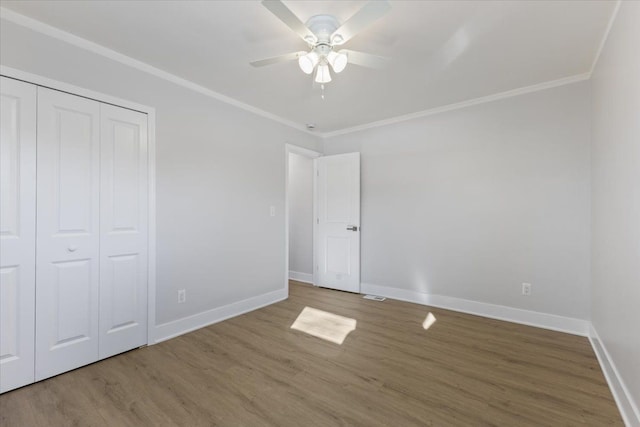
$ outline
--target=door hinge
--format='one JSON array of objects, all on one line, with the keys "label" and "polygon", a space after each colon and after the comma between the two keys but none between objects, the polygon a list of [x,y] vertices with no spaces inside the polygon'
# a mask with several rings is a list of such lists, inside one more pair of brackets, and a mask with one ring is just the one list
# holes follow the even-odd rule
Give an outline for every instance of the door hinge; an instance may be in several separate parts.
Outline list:
[{"label": "door hinge", "polygon": [[317,218],[317,224],[319,224],[319,218]]}]

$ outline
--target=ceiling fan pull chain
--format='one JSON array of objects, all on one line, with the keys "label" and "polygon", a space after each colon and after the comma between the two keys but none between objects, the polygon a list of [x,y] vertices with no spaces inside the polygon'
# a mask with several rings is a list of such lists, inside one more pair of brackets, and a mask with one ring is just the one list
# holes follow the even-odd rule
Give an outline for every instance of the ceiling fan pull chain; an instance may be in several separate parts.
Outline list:
[{"label": "ceiling fan pull chain", "polygon": [[324,100],[325,98],[324,92],[325,88],[324,84],[321,84],[321,99]]}]

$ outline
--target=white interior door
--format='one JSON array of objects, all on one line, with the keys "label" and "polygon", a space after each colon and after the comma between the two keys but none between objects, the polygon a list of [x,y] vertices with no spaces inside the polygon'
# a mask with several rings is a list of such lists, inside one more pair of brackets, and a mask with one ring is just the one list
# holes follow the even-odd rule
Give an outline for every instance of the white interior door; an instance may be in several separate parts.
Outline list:
[{"label": "white interior door", "polygon": [[35,227],[36,193],[36,86],[7,78],[0,77],[0,233],[0,393],[34,382],[34,330],[35,308],[35,248],[36,244]]},{"label": "white interior door", "polygon": [[360,153],[349,153],[345,154],[322,157],[314,160],[316,168],[316,268],[314,280],[315,285],[346,291],[360,292]]},{"label": "white interior door", "polygon": [[147,344],[147,278],[148,190],[147,119],[146,114],[101,103],[101,172],[100,257],[100,358],[104,358]]},{"label": "white interior door", "polygon": [[37,201],[36,356],[35,378],[40,380],[98,360],[99,330],[99,172],[100,151],[99,118],[100,106],[98,102],[60,92],[38,87],[37,160],[38,164]]}]

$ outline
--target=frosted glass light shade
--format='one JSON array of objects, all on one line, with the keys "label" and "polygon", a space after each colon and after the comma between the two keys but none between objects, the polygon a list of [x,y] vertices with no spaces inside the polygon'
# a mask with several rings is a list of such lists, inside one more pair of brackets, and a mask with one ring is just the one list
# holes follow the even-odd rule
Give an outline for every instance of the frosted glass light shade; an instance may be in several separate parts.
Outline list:
[{"label": "frosted glass light shade", "polygon": [[339,73],[344,70],[348,62],[348,56],[344,53],[331,51],[328,55],[327,59],[332,68],[333,68],[334,72]]},{"label": "frosted glass light shade", "polygon": [[303,72],[307,74],[311,74],[318,63],[319,59],[318,54],[312,51],[305,55],[300,57],[298,61],[300,67]]},{"label": "frosted glass light shade", "polygon": [[315,80],[315,82],[323,84],[332,81],[329,68],[329,66],[325,63],[318,66],[317,69]]}]

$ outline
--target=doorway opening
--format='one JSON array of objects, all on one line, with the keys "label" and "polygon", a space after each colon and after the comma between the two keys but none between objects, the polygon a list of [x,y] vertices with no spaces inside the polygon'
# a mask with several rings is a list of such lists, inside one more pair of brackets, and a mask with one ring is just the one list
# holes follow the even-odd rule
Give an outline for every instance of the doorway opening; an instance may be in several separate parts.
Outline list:
[{"label": "doorway opening", "polygon": [[288,291],[288,283],[290,279],[306,283],[313,284],[314,254],[314,159],[320,157],[322,153],[287,144],[286,149],[286,253],[285,286]]}]

